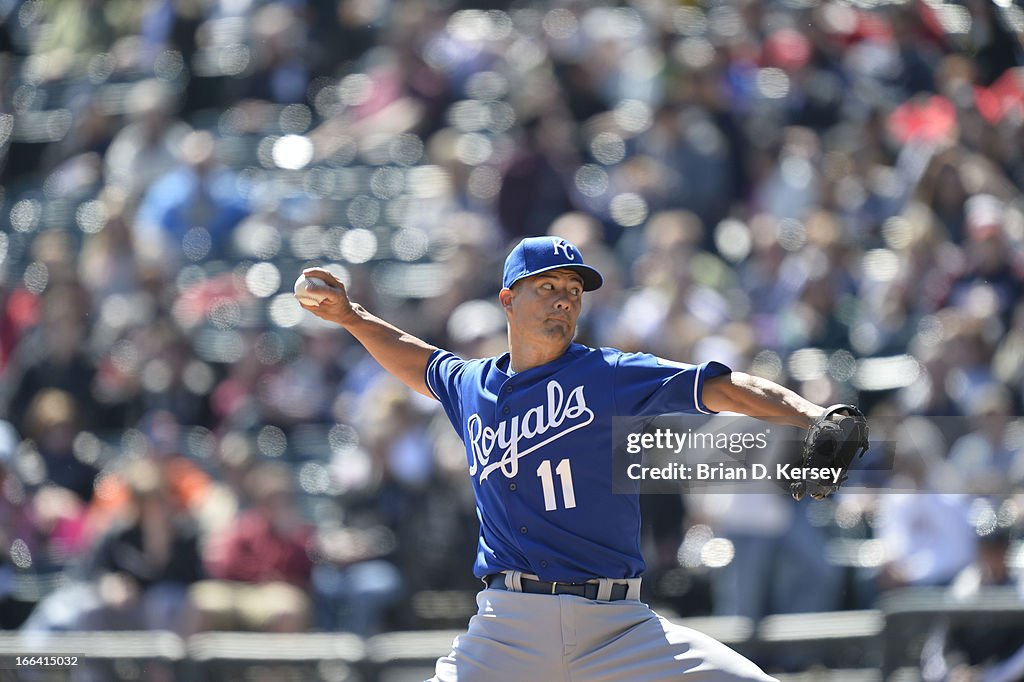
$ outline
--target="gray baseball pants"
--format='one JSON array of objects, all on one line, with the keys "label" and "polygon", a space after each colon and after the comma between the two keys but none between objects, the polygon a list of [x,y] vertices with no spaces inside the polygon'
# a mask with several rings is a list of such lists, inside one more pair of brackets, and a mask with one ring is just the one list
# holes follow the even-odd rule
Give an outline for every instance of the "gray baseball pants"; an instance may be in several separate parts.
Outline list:
[{"label": "gray baseball pants", "polygon": [[686,682],[776,682],[753,663],[721,643],[697,631],[668,622],[638,600],[598,601],[570,595],[545,595],[484,589],[477,595],[478,613],[471,618],[467,632],[454,640],[452,652],[436,662],[434,682],[522,682],[529,679],[547,682],[645,682],[679,680]]}]

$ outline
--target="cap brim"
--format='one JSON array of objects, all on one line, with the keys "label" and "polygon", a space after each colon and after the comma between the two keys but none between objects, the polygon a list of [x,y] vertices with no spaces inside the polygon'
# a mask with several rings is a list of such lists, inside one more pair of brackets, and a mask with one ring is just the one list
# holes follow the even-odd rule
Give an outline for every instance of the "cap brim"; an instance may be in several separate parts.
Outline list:
[{"label": "cap brim", "polygon": [[529,277],[553,270],[566,269],[575,271],[583,278],[583,291],[592,291],[600,288],[603,284],[603,276],[593,267],[586,265],[572,265],[559,264],[543,268],[526,273],[512,281],[508,286],[510,288],[517,282]]}]

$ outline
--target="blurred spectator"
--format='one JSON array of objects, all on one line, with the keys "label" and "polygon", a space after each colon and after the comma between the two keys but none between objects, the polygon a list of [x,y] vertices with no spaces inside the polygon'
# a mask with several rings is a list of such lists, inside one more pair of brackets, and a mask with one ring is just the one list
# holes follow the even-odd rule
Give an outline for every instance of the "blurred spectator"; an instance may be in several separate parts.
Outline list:
[{"label": "blurred spectator", "polygon": [[1014,466],[1019,449],[1007,441],[1012,406],[1009,393],[999,385],[991,385],[981,390],[969,409],[972,431],[956,440],[950,449],[949,461],[963,482],[965,491],[970,491],[976,494],[1008,494],[1017,481],[1009,477],[1015,473]]},{"label": "blurred spectator", "polygon": [[804,220],[820,195],[819,181],[812,169],[821,163],[821,142],[816,131],[800,127],[791,127],[784,130],[776,163],[753,188],[754,209],[778,218]]},{"label": "blurred spectator", "polygon": [[227,375],[220,380],[210,393],[209,398],[214,419],[212,425],[229,430],[242,430],[258,428],[263,416],[258,399],[258,387],[267,370],[255,352],[246,352],[239,361],[234,363],[228,368]]},{"label": "blurred spectator", "polygon": [[[366,446],[371,453],[382,476],[383,497],[388,498],[387,490],[395,488],[395,498],[406,497],[405,493],[424,490],[432,476],[434,464],[432,447],[425,437],[425,425],[423,417],[417,410],[416,400],[401,385],[389,378],[384,378],[377,382],[366,395],[365,412],[359,415],[359,423],[363,425],[361,429]],[[402,509],[393,509],[391,515],[395,523],[406,515]]]},{"label": "blurred spectator", "polygon": [[316,626],[325,631],[345,631],[364,636],[372,636],[384,630],[389,610],[404,602],[403,578],[397,567],[383,556],[393,550],[394,540],[392,534],[382,527],[366,529],[340,528],[322,532],[318,543],[326,560],[314,567],[312,577],[315,598]]},{"label": "blurred spectator", "polygon": [[[821,528],[808,522],[808,505],[793,505],[788,495],[771,492],[757,492],[740,487],[729,490],[697,490],[690,500],[697,512],[696,518],[709,523],[715,535],[729,540],[735,550],[732,560],[711,572],[713,611],[716,615],[741,616],[757,621],[770,614],[835,610],[840,605],[842,576],[841,569],[827,561],[820,550],[826,539]],[[757,461],[771,467],[792,457],[792,448],[786,447],[787,439],[783,436],[767,449],[758,451]]]},{"label": "blurred spectator", "polygon": [[989,84],[1012,67],[1020,65],[1020,36],[1014,36],[1005,16],[999,14],[991,4],[975,0],[969,0],[965,4],[970,13],[971,21],[971,30],[967,36],[970,46],[971,57],[979,72],[979,79],[982,84]]},{"label": "blurred spectator", "polygon": [[880,584],[887,589],[899,587],[947,585],[974,555],[973,529],[967,522],[967,503],[963,496],[915,493],[889,493],[883,497],[879,507],[879,537],[886,551],[887,561]]},{"label": "blurred spectator", "polygon": [[665,186],[654,199],[655,208],[679,208],[692,211],[708,231],[727,215],[731,197],[736,196],[733,184],[733,152],[730,142],[716,122],[703,107],[694,107],[683,110],[666,106],[655,112],[652,127],[637,138],[637,150],[660,163],[665,175]]},{"label": "blurred spectator", "polygon": [[298,423],[325,423],[331,420],[334,394],[345,372],[340,362],[343,337],[319,330],[302,335],[300,352],[290,361],[275,368],[269,368],[265,380],[266,390],[262,391],[263,419],[279,425]]},{"label": "blurred spectator", "polygon": [[912,586],[929,586],[948,585],[958,573],[976,558],[976,535],[968,517],[969,497],[957,491],[955,480],[946,473],[948,466],[941,458],[945,448],[944,438],[934,423],[918,418],[903,422],[893,436],[894,460],[890,490],[880,493],[877,507],[876,531],[885,557],[878,583],[884,589]]},{"label": "blurred spectator", "polygon": [[246,476],[246,489],[253,506],[241,512],[235,522],[221,535],[211,539],[205,553],[205,562],[210,580],[196,584],[190,592],[197,610],[196,630],[216,630],[235,629],[280,632],[301,632],[311,624],[311,604],[309,593],[312,565],[313,529],[301,516],[294,499],[294,489],[288,468],[268,462],[256,468]]},{"label": "blurred spectator", "polygon": [[83,94],[70,103],[74,118],[72,128],[63,140],[47,149],[46,158],[42,164],[44,169],[52,172],[45,182],[51,186],[56,193],[68,197],[87,197],[103,186],[102,159],[117,129],[116,117],[90,94]]},{"label": "blurred spectator", "polygon": [[978,541],[978,551],[975,560],[957,574],[950,587],[951,592],[959,599],[967,598],[986,586],[1010,586],[1015,584],[1008,563],[1008,556],[1011,548],[1012,534],[1007,528],[997,528],[991,532],[980,534]]},{"label": "blurred spectator", "polygon": [[[165,422],[175,425],[175,436],[180,425],[206,424],[211,422],[211,409],[205,392],[213,382],[213,376],[205,377],[204,366],[193,362],[187,338],[174,326],[157,323],[145,330],[139,344],[148,351],[148,356],[141,368],[141,406],[148,414],[164,416]],[[180,445],[175,442],[161,445],[175,451]],[[198,379],[194,375],[198,372],[203,373]],[[188,376],[191,369],[193,376]]]},{"label": "blurred spectator", "polygon": [[[982,628],[965,625],[954,625],[943,619],[934,626],[922,651],[922,678],[927,681],[947,679],[982,679],[988,681],[1010,681],[1024,675],[1024,639],[1019,628],[1011,624],[995,624]],[[1011,544],[1011,533],[1006,529],[997,529],[979,537],[977,558],[957,575],[950,588],[951,597],[958,600],[967,600],[978,595],[980,590],[991,587],[1004,587],[1012,584],[1007,565],[1007,557]]]},{"label": "blurred spectator", "polygon": [[99,541],[86,563],[86,575],[94,581],[102,607],[82,615],[81,629],[109,630],[170,629],[183,632],[192,618],[186,597],[189,585],[201,579],[203,572],[195,524],[187,514],[180,513],[173,504],[164,474],[156,463],[147,459],[138,459],[128,464],[122,474],[130,491],[130,501],[115,524]]},{"label": "blurred spectator", "polygon": [[976,194],[965,202],[965,223],[968,237],[965,243],[965,268],[959,280],[954,282],[950,296],[952,303],[980,317],[997,316],[1004,321],[1008,321],[1014,303],[1019,300],[1021,292],[1021,277],[1014,267],[1013,252],[1004,236],[1003,225],[1005,221],[1003,203],[995,197],[987,194]]},{"label": "blurred spectator", "polygon": [[211,474],[204,494],[192,510],[199,524],[204,547],[212,537],[222,537],[234,523],[242,505],[246,504],[245,479],[255,465],[256,446],[251,437],[241,431],[227,431],[219,439],[213,454],[210,470]]},{"label": "blurred spectator", "polygon": [[31,611],[31,603],[20,599],[16,593],[17,575],[30,569],[44,558],[40,555],[45,543],[44,530],[38,527],[31,505],[25,504],[28,494],[12,466],[19,440],[18,435],[9,423],[0,421],[0,630],[18,628]]},{"label": "blurred spectator", "polygon": [[235,226],[249,214],[248,202],[241,186],[242,182],[234,172],[216,161],[215,138],[207,131],[197,131],[188,134],[181,142],[180,161],[176,168],[161,177],[152,185],[140,203],[135,225],[135,244],[142,262],[159,265],[168,275],[188,262],[222,256]]},{"label": "blurred spectator", "polygon": [[[207,508],[214,503],[214,484],[209,475],[193,461],[180,453],[185,439],[175,415],[167,411],[156,411],[147,415],[139,425],[142,437],[137,442],[135,456],[145,456],[150,467],[155,468],[164,488],[162,492],[173,514],[189,519],[197,523],[213,512]],[[92,533],[104,533],[120,517],[128,515],[132,502],[131,481],[115,462],[103,471],[90,507],[88,521]]]},{"label": "blurred spectator", "polygon": [[[37,297],[23,289],[12,289],[0,284],[0,376],[10,381],[9,365],[19,346],[23,335],[31,331],[32,326],[36,323],[39,313],[39,302]],[[6,390],[0,388],[0,403],[6,407],[7,395],[11,387],[7,385]]]},{"label": "blurred spectator", "polygon": [[81,417],[79,407],[73,396],[60,389],[43,389],[31,399],[24,421],[24,431],[27,439],[32,441],[40,458],[45,481],[74,493],[81,502],[88,502],[93,498],[95,480],[99,472],[93,465],[76,456],[75,443],[81,427]]},{"label": "blurred spectator", "polygon": [[143,63],[151,63],[167,50],[175,50],[180,53],[185,64],[190,64],[196,50],[196,32],[201,22],[205,4],[199,0],[153,0],[145,4],[140,21],[140,36],[141,42],[140,55]]},{"label": "blurred spectator", "polygon": [[3,392],[7,418],[22,432],[27,432],[27,413],[36,396],[45,389],[56,389],[65,393],[75,403],[74,410],[84,412],[81,416],[87,423],[98,417],[94,409],[91,390],[96,372],[94,363],[85,350],[87,334],[86,318],[87,304],[77,287],[62,287],[53,290],[42,300],[42,321],[28,333],[28,341],[19,344],[18,351],[6,373]]},{"label": "blurred spectator", "polygon": [[993,358],[993,369],[996,376],[1006,387],[1011,387],[1017,399],[1015,414],[1020,409],[1022,394],[1024,390],[1024,303],[1016,303],[1008,330],[1004,337],[999,341],[999,345]]},{"label": "blurred spectator", "polygon": [[497,199],[497,212],[507,240],[513,240],[544,231],[558,216],[572,208],[568,192],[566,176],[572,167],[576,165],[576,153],[570,143],[572,124],[558,111],[551,111],[523,123],[523,137],[503,170],[500,192]]},{"label": "blurred spectator", "polygon": [[156,79],[148,79],[133,85],[126,102],[127,122],[114,137],[105,155],[106,184],[124,191],[130,206],[142,197],[153,182],[174,168],[180,156],[183,142],[191,127],[174,117],[175,100],[170,85]]},{"label": "blurred spectator", "polygon": [[102,229],[84,239],[78,262],[78,275],[93,300],[94,311],[104,323],[109,325],[109,312],[104,310],[102,306],[111,302],[111,296],[130,297],[136,294],[141,287],[142,281],[139,264],[136,260],[129,216],[125,214],[128,209],[128,198],[123,190],[114,186],[108,186],[98,198],[104,212]]},{"label": "blurred spectator", "polygon": [[132,0],[48,0],[42,3],[42,10],[49,25],[45,38],[38,47],[39,70],[48,78],[55,79],[68,75],[81,76],[85,74],[85,68],[91,58],[109,50],[119,38],[132,32],[137,28],[139,3]]},{"label": "blurred spectator", "polygon": [[310,27],[306,25],[304,18],[308,16],[303,7],[293,2],[269,2],[257,10],[252,18],[252,25],[254,54],[253,65],[242,82],[239,93],[242,98],[251,98],[283,104],[303,102],[310,77],[310,63],[314,56],[315,47],[308,42]]}]

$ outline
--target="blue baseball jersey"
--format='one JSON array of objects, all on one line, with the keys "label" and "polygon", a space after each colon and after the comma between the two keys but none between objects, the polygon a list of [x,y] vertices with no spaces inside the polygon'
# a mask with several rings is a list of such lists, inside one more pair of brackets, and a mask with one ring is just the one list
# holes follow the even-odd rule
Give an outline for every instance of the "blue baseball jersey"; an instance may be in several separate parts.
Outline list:
[{"label": "blue baseball jersey", "polygon": [[573,343],[557,360],[519,373],[509,372],[509,355],[466,361],[443,349],[433,352],[426,367],[426,384],[440,403],[465,445],[481,531],[474,571],[479,578],[508,569],[532,573],[547,581],[579,582],[597,577],[632,578],[643,573],[644,564],[640,550],[640,512],[638,495],[612,493],[613,416],[641,417],[673,413],[712,413],[700,398],[705,380],[732,371],[723,364],[711,362],[696,366],[666,361],[649,354],[628,353],[608,348],[596,349]]}]

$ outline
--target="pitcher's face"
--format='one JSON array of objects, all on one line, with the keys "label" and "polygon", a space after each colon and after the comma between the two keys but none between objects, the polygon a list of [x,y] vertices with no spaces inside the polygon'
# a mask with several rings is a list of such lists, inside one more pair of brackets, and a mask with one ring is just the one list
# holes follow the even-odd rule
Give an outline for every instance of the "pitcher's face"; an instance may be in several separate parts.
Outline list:
[{"label": "pitcher's face", "polygon": [[503,290],[500,295],[502,303],[505,308],[513,338],[519,338],[536,343],[567,346],[573,339],[582,304],[583,280],[573,269],[558,269],[545,272],[520,280],[510,289]]}]

